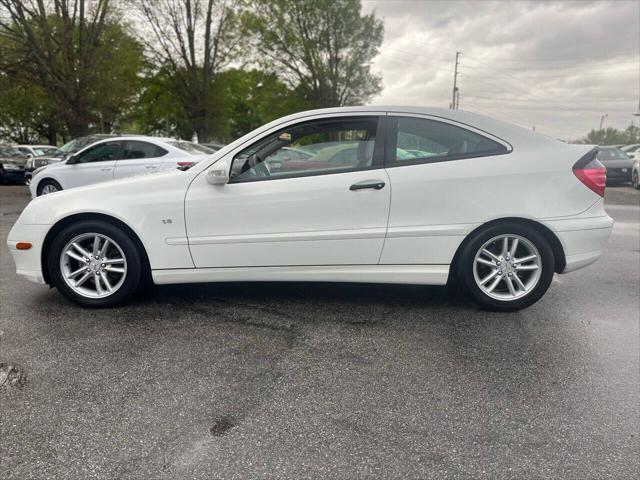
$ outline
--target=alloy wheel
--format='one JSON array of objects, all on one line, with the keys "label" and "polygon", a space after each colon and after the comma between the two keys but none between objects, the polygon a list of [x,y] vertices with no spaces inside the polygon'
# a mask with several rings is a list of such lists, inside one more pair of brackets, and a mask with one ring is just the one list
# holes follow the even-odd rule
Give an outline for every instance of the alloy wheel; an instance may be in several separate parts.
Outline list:
[{"label": "alloy wheel", "polygon": [[511,234],[504,234],[492,238],[479,249],[474,258],[473,273],[476,284],[484,294],[494,299],[504,301],[511,301],[524,297],[536,287],[541,276],[542,264],[541,257],[535,246],[528,240],[522,236]]},{"label": "alloy wheel", "polygon": [[58,191],[57,187],[54,185],[49,183],[44,186],[41,191],[41,194],[44,195],[56,192]]},{"label": "alloy wheel", "polygon": [[85,233],[77,236],[67,243],[63,249],[60,258],[60,271],[65,282],[75,293],[87,298],[102,298],[110,296],[118,290],[124,282],[127,272],[127,265],[126,258],[120,246],[112,239],[106,235],[95,233]]}]

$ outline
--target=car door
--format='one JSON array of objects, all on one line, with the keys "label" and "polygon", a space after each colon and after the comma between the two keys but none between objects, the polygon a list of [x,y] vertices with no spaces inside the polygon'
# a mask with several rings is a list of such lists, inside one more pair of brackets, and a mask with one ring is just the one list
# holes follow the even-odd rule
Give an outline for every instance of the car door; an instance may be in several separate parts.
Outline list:
[{"label": "car door", "polygon": [[116,162],[115,169],[114,178],[121,178],[140,174],[149,173],[161,170],[163,165],[163,157],[169,152],[161,147],[152,143],[138,140],[128,140],[123,142],[122,158]]},{"label": "car door", "polygon": [[67,162],[66,168],[62,169],[58,172],[63,180],[63,185],[64,189],[101,182],[113,179],[116,161],[120,158],[121,148],[121,141],[109,141],[95,144],[79,152],[72,157],[72,163]]},{"label": "car door", "polygon": [[[382,165],[383,147],[379,116],[366,116],[326,118],[294,124],[264,137],[240,151],[235,150],[219,161],[231,164],[230,182],[221,186],[207,183],[205,171],[194,180],[186,194],[185,209],[188,242],[196,267],[327,265],[377,264],[383,246],[389,209],[390,195],[389,179]],[[331,162],[322,151],[346,143],[355,147],[350,162]],[[269,161],[275,158],[282,158],[282,148],[295,148],[305,152],[294,161]]]}]

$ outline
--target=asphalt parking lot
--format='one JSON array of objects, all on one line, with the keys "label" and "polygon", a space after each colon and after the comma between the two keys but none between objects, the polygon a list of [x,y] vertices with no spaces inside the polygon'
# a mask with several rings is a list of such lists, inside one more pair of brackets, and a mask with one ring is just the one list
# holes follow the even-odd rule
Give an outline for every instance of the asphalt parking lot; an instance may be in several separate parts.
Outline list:
[{"label": "asphalt parking lot", "polygon": [[0,362],[16,366],[27,377],[23,386],[0,387],[0,478],[351,478],[635,478],[640,468],[640,192],[624,187],[607,190],[607,211],[617,222],[605,256],[593,267],[556,278],[545,298],[527,310],[508,314],[477,311],[443,288],[381,285],[257,283],[170,286],[154,289],[125,307],[107,310],[84,310],[67,302],[56,291],[18,279],[5,244],[8,231],[29,198],[25,187],[1,186],[0,191]]}]

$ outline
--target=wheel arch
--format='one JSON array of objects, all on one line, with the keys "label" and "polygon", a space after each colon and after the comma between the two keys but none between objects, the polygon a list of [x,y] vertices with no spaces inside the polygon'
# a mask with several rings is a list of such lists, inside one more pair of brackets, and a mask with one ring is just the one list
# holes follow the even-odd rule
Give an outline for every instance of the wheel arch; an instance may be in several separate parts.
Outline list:
[{"label": "wheel arch", "polygon": [[46,283],[50,285],[50,279],[47,266],[49,253],[51,244],[58,233],[63,230],[67,226],[79,221],[90,220],[97,220],[109,223],[121,229],[129,234],[140,254],[143,265],[143,275],[150,275],[150,263],[147,252],[140,238],[137,234],[131,227],[121,220],[110,215],[99,213],[79,213],[70,215],[59,220],[49,229],[44,239],[41,254],[41,261],[43,276]]},{"label": "wheel arch", "polygon": [[49,180],[50,180],[56,183],[64,190],[64,187],[62,187],[62,184],[59,179],[53,176],[49,175],[48,175],[38,179],[35,183],[34,185],[34,179],[32,175],[31,180],[31,181],[29,185],[30,188],[33,188],[33,192],[34,190],[36,196],[39,196],[39,192],[40,186],[44,181]]},{"label": "wheel arch", "polygon": [[539,222],[530,219],[519,217],[506,217],[489,221],[477,227],[467,235],[457,248],[452,260],[449,277],[450,282],[456,271],[457,263],[463,249],[471,240],[475,234],[484,229],[490,227],[503,224],[518,224],[532,228],[544,236],[552,250],[554,255],[554,271],[559,274],[566,268],[566,259],[564,249],[560,240],[555,233],[546,226]]}]

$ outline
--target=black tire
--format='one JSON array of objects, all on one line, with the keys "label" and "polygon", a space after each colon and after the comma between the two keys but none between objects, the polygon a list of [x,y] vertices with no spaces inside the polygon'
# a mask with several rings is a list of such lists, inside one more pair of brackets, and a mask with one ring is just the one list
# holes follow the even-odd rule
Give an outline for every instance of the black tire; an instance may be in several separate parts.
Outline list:
[{"label": "black tire", "polygon": [[[455,272],[459,283],[464,293],[482,307],[489,310],[506,312],[515,311],[528,307],[540,299],[545,293],[549,287],[553,278],[555,262],[553,251],[544,235],[529,226],[516,223],[505,223],[490,226],[475,233],[465,242],[457,261]],[[480,289],[474,277],[473,269],[476,254],[484,244],[493,238],[505,234],[516,235],[522,237],[532,243],[536,248],[540,256],[542,270],[537,283],[532,290],[522,297],[512,300],[501,300],[490,297]]]},{"label": "black tire", "polygon": [[39,196],[43,195],[43,190],[46,186],[50,186],[55,187],[56,191],[60,191],[64,189],[61,186],[58,182],[54,180],[49,178],[45,178],[38,183],[37,192],[36,192],[38,197]]},{"label": "black tire", "polygon": [[640,180],[638,177],[638,171],[634,170],[632,173],[632,184],[635,189],[640,189]]},{"label": "black tire", "polygon": [[[143,263],[140,252],[132,238],[125,232],[116,226],[104,221],[94,220],[86,220],[67,226],[57,234],[51,245],[47,265],[50,280],[52,285],[56,287],[63,295],[72,301],[84,307],[101,308],[114,306],[124,302],[137,290],[143,275]],[[91,298],[81,295],[70,288],[62,277],[62,273],[60,265],[60,259],[64,248],[73,238],[84,233],[96,233],[105,235],[115,241],[121,249],[126,260],[126,268],[125,279],[119,288],[111,295],[101,298]]]}]

